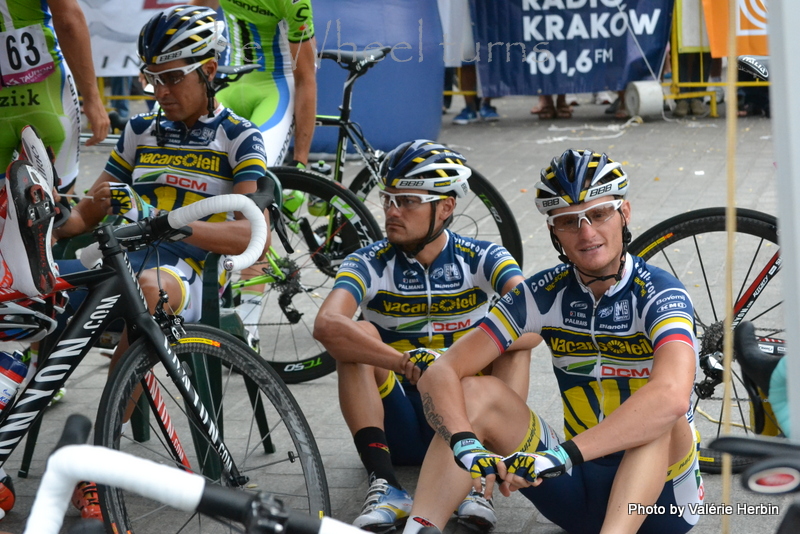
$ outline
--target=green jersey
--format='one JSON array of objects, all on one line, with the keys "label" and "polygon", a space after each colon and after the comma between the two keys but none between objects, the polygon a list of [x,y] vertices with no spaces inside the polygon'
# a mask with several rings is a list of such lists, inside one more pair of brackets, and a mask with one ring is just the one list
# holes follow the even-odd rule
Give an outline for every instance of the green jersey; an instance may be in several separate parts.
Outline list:
[{"label": "green jersey", "polygon": [[276,78],[291,76],[292,68],[292,59],[289,48],[289,42],[298,43],[314,38],[313,14],[310,0],[220,0],[228,30],[231,45],[226,58],[228,64],[235,65],[258,63],[261,70],[271,73]]},{"label": "green jersey", "polygon": [[0,0],[0,86],[12,86],[39,82],[48,77],[63,60],[52,23],[52,16],[45,0],[36,2],[29,0]]}]

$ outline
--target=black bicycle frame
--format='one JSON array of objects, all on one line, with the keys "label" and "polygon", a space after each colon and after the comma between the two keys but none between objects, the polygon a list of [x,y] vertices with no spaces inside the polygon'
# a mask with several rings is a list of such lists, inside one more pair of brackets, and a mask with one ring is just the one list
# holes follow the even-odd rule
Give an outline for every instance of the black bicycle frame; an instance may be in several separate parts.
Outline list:
[{"label": "black bicycle frame", "polygon": [[126,254],[110,226],[104,226],[95,231],[104,257],[104,266],[99,269],[65,275],[58,280],[57,290],[87,287],[88,295],[52,348],[40,363],[33,378],[24,390],[17,395],[15,402],[0,414],[0,467],[4,464],[28,430],[56,393],[64,384],[108,326],[119,318],[125,320],[131,344],[138,336],[146,338],[186,402],[187,410],[191,413],[219,456],[224,470],[228,473],[230,483],[239,486],[246,482],[246,477],[241,476],[220,436],[219,429],[206,409],[175,353],[171,350],[169,340],[148,310],[140,286]]}]

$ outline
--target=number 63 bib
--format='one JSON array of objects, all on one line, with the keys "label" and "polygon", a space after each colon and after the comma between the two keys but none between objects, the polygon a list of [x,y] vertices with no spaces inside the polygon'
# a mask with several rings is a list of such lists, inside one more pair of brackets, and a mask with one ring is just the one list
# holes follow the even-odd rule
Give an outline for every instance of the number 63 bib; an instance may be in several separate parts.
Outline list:
[{"label": "number 63 bib", "polygon": [[0,85],[5,86],[19,85],[40,82],[52,73],[54,69],[54,61],[48,49],[44,33],[40,25],[32,25],[26,27],[0,32]]}]

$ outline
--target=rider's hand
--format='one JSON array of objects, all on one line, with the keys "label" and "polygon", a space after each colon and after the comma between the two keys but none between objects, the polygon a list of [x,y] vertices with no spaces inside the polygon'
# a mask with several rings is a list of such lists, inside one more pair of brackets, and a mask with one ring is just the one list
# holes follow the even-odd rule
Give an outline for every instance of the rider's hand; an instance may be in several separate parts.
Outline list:
[{"label": "rider's hand", "polygon": [[86,146],[90,146],[95,145],[102,141],[107,137],[110,127],[110,120],[107,112],[101,100],[97,97],[95,98],[89,95],[84,95],[84,99],[82,109],[84,113],[89,121],[93,134],[91,138],[85,142]]},{"label": "rider's hand", "polygon": [[136,222],[142,219],[149,217],[154,214],[155,208],[146,202],[127,184],[114,182],[106,182],[109,187],[109,195],[111,213],[120,215],[127,220],[131,222]]},{"label": "rider's hand", "polygon": [[437,360],[441,353],[435,350],[424,348],[419,348],[404,353],[401,365],[403,378],[411,384],[415,385],[424,371]]},{"label": "rider's hand", "polygon": [[567,472],[575,465],[582,463],[583,459],[580,452],[572,441],[567,441],[551,449],[529,453],[517,452],[503,459],[508,475],[519,477],[525,482],[506,477],[506,481],[516,486],[534,485],[538,478],[554,478]]},{"label": "rider's hand", "polygon": [[[473,480],[473,487],[478,491],[483,491],[486,498],[491,498],[492,486],[500,468],[505,471],[502,457],[487,450],[481,443],[474,434],[467,432],[461,432],[453,435],[451,439],[451,445],[457,464],[469,472]],[[481,479],[485,479],[485,491],[481,486]]]}]

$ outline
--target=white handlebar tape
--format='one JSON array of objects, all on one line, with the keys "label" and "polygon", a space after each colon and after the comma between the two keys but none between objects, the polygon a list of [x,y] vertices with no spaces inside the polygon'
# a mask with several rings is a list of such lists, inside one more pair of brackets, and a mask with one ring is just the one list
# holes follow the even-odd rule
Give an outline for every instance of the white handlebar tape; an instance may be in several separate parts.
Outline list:
[{"label": "white handlebar tape", "polygon": [[110,449],[85,445],[74,445],[61,448],[50,457],[25,529],[24,534],[55,534],[59,532],[76,484],[83,480],[91,480],[100,484],[115,486],[164,503],[174,508],[190,512],[195,510],[200,501],[205,484],[203,477]]},{"label": "white handlebar tape", "polygon": [[242,195],[230,194],[207,198],[170,212],[168,216],[168,221],[171,227],[175,229],[185,226],[203,217],[217,213],[233,211],[240,211],[251,224],[251,238],[247,248],[242,254],[235,256],[225,256],[222,261],[224,268],[229,271],[236,271],[244,269],[257,261],[263,253],[267,237],[267,228],[263,213],[252,200]]}]

